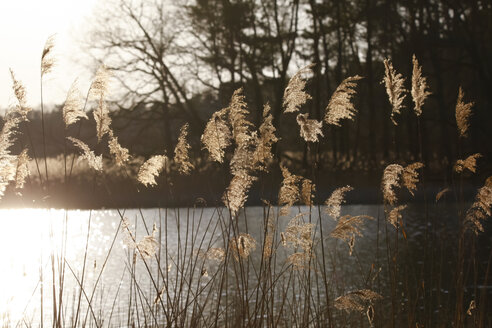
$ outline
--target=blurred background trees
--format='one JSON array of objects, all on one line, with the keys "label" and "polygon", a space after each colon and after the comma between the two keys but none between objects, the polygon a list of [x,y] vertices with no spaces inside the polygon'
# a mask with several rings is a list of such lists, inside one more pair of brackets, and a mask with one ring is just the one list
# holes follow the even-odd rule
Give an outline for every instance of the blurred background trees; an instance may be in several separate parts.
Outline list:
[{"label": "blurred background trees", "polygon": [[[316,0],[148,0],[111,0],[97,13],[86,47],[97,61],[104,64],[113,72],[118,85],[114,106],[115,128],[119,128],[122,140],[145,156],[164,147],[171,155],[181,124],[190,122],[191,141],[197,154],[200,148],[199,137],[210,114],[226,105],[235,89],[244,87],[253,123],[259,124],[264,103],[270,104],[281,140],[276,150],[279,155],[301,165],[306,162],[306,146],[297,134],[298,127],[293,116],[282,115],[282,100],[284,89],[290,77],[301,67],[313,63],[314,75],[308,80],[308,90],[313,98],[303,108],[312,118],[321,119],[331,94],[344,78],[358,74],[365,78],[359,82],[355,99],[358,114],[354,122],[344,122],[341,127],[324,127],[325,137],[317,149],[322,166],[336,168],[353,166],[358,163],[368,171],[390,161],[402,162],[424,158],[439,169],[468,154],[479,152],[490,159],[492,134],[490,127],[492,112],[492,6],[491,1],[371,0],[322,1]],[[391,109],[381,82],[384,73],[383,58],[390,58],[396,70],[406,78],[406,88],[410,89],[413,53],[417,56],[432,93],[425,103],[421,118],[415,117],[410,95],[405,98],[405,109],[397,119],[398,126],[394,126],[389,119]],[[466,101],[474,101],[470,138],[458,142],[454,112],[459,86],[463,86]],[[154,142],[146,148],[136,146],[137,138],[144,134]],[[418,145],[419,129],[424,142],[421,150]]]}]

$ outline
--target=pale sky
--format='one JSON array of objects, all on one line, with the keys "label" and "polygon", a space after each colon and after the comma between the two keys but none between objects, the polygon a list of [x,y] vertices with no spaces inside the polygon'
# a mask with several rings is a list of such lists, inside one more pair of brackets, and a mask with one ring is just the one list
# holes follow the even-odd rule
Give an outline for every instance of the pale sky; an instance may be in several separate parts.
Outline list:
[{"label": "pale sky", "polygon": [[87,68],[75,59],[84,57],[75,41],[89,30],[87,25],[88,21],[97,1],[104,0],[0,0],[0,38],[1,42],[0,61],[0,109],[5,110],[9,105],[16,104],[12,89],[12,83],[9,68],[12,68],[16,76],[26,87],[28,104],[36,108],[40,102],[40,58],[46,39],[51,35],[55,34],[55,46],[54,50],[56,62],[53,72],[46,76],[46,81],[43,92],[45,104],[62,103],[70,86],[74,79],[78,78],[80,86],[85,85],[90,76]]}]

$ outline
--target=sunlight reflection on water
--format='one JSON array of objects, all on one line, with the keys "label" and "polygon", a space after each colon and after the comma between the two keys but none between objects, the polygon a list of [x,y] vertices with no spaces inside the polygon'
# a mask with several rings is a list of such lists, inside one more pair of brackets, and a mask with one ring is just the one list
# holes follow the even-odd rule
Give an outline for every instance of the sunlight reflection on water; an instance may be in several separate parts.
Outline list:
[{"label": "sunlight reflection on water", "polygon": [[[166,242],[172,258],[178,243],[178,221],[181,225],[181,234],[185,232],[186,218],[203,218],[202,226],[194,224],[188,228],[214,242],[221,240],[220,232],[207,233],[206,223],[217,221],[217,208],[194,209],[166,209],[154,209],[117,211],[113,210],[86,210],[24,209],[0,210],[0,219],[2,226],[0,233],[0,261],[2,265],[0,273],[0,326],[15,326],[20,322],[37,327],[41,317],[41,287],[43,291],[43,312],[45,323],[49,325],[53,316],[53,279],[58,300],[60,281],[64,281],[63,296],[63,314],[65,322],[72,322],[73,309],[77,308],[79,284],[74,277],[81,277],[85,262],[84,288],[90,298],[97,278],[113,241],[115,242],[101,279],[94,294],[93,304],[97,304],[96,310],[101,317],[113,312],[111,326],[124,326],[128,300],[127,296],[131,278],[128,268],[132,260],[124,243],[124,238],[118,230],[121,216],[127,217],[138,240],[148,233],[154,223],[162,229],[162,243]],[[369,267],[375,263],[377,220],[366,221],[363,237],[356,239],[356,256],[348,257],[348,246],[331,238],[324,244],[328,250],[338,249],[346,260],[337,264],[346,275],[333,277],[335,284],[337,279],[344,279],[344,283],[351,284],[346,278],[361,265]],[[239,231],[246,231],[245,221],[249,222],[247,230],[258,240],[262,233],[263,207],[250,207],[239,221]],[[420,224],[421,210],[410,209],[406,214],[409,239],[420,240],[425,230],[425,225]],[[342,207],[342,214],[383,216],[381,205],[348,205]],[[149,279],[144,267],[140,265],[135,275],[146,290],[151,290]],[[306,212],[307,208],[298,206],[289,217],[281,217],[277,233],[284,230],[289,219],[298,212]],[[442,226],[452,230],[453,214],[445,215],[441,213]],[[335,221],[322,214],[323,228],[330,232],[334,227]],[[86,299],[81,297],[81,320],[87,318],[88,312]],[[157,271],[155,260],[149,262],[151,270]],[[280,256],[285,256],[286,251],[279,248]],[[260,258],[259,250],[252,255]],[[87,243],[87,258],[83,257]],[[63,279],[57,273],[65,271]],[[167,227],[167,234],[164,238],[164,227]],[[163,222],[163,216],[167,216],[168,220]],[[53,266],[56,273],[53,278]]]}]

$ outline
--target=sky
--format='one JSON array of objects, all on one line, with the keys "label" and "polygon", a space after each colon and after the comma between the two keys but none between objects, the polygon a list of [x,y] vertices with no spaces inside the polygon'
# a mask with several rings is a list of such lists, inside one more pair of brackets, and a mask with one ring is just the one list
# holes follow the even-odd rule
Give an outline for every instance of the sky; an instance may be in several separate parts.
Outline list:
[{"label": "sky", "polygon": [[88,30],[88,21],[98,0],[0,0],[0,39],[2,44],[0,54],[0,108],[2,112],[10,106],[15,105],[15,99],[12,89],[12,80],[10,75],[9,68],[13,70],[17,79],[26,86],[28,104],[36,108],[40,102],[40,58],[45,42],[50,35],[55,35],[55,46],[54,50],[56,62],[53,72],[47,75],[43,88],[44,104],[62,103],[71,84],[77,77],[80,86],[85,84],[81,79],[90,79],[90,71],[77,59],[83,58],[77,42]]}]

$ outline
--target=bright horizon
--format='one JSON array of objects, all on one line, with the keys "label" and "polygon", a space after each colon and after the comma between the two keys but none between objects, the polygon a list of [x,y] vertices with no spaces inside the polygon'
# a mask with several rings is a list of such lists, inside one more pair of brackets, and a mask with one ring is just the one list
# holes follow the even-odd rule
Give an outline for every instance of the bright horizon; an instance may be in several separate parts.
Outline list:
[{"label": "bright horizon", "polygon": [[12,83],[9,68],[13,70],[17,79],[21,81],[26,88],[28,105],[37,108],[40,102],[40,58],[45,43],[48,37],[55,35],[55,45],[54,50],[56,61],[56,65],[51,73],[46,76],[44,87],[44,104],[58,104],[62,103],[72,82],[78,77],[81,86],[85,85],[89,70],[78,59],[85,58],[78,53],[79,48],[75,39],[82,37],[88,30],[85,24],[94,9],[97,0],[46,0],[42,1],[34,0],[0,1],[0,36],[3,48],[0,54],[0,108],[2,112],[16,103],[12,88]]}]

